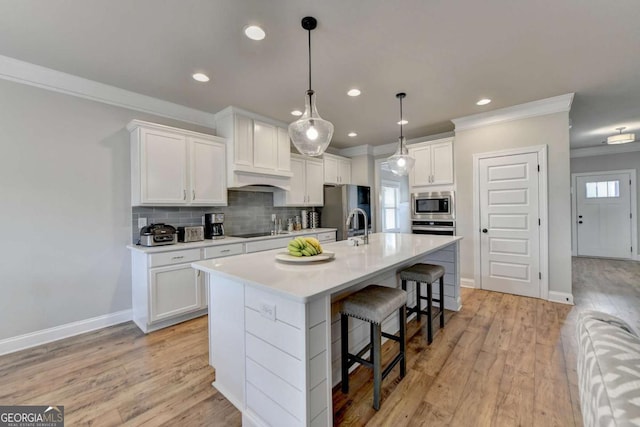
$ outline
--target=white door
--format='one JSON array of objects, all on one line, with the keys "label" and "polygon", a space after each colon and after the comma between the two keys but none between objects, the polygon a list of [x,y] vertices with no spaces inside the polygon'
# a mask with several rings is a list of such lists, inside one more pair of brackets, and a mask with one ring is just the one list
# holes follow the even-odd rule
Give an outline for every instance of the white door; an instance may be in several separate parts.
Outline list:
[{"label": "white door", "polygon": [[306,198],[305,175],[305,162],[303,159],[295,158],[291,158],[290,164],[293,175],[291,179],[291,188],[289,192],[287,192],[287,197],[286,204],[296,206],[300,206],[304,205]]},{"label": "white door", "polygon": [[177,316],[204,308],[202,284],[200,275],[197,270],[193,269],[190,264],[175,265],[150,269],[150,322],[154,322]]},{"label": "white door", "polygon": [[151,129],[143,129],[141,150],[142,162],[141,168],[142,202],[148,204],[152,203],[165,204],[185,204],[187,200],[187,159],[186,138],[182,135]]},{"label": "white door", "polygon": [[587,176],[578,176],[576,180],[576,193],[577,243],[577,255],[582,256],[588,256],[622,258],[630,258],[632,254],[632,244],[631,235],[632,231],[630,183],[631,177],[629,173],[618,173]]},{"label": "white door", "polygon": [[413,148],[409,147],[409,154],[413,156],[415,160],[414,166],[409,174],[410,178],[410,184],[412,187],[419,186],[427,186],[431,184],[431,175],[432,171],[431,168],[432,158],[431,153],[432,153],[430,145],[425,147]]},{"label": "white door", "polygon": [[454,182],[453,175],[453,143],[449,141],[442,143],[434,144],[431,146],[432,150],[432,169],[431,184],[436,185],[451,184]]},{"label": "white door", "polygon": [[227,196],[225,174],[225,165],[226,161],[224,144],[192,138],[190,148],[190,159],[191,193],[190,195],[191,203],[196,204],[205,205],[226,204],[227,200]]},{"label": "white door", "polygon": [[278,153],[277,130],[275,126],[254,120],[253,137],[253,146],[254,154],[253,165],[257,168],[263,168],[275,171],[278,166]]},{"label": "white door", "polygon": [[532,297],[541,296],[539,273],[540,259],[538,153],[527,153],[479,159],[479,180],[481,259],[481,287],[484,289]]},{"label": "white door", "polygon": [[338,177],[340,184],[351,184],[351,160],[339,160],[338,165]]},{"label": "white door", "polygon": [[286,171],[290,171],[290,139],[287,130],[283,128],[277,128],[277,142],[278,146],[277,153],[277,166],[278,170]]},{"label": "white door", "polygon": [[323,188],[323,179],[324,171],[322,162],[310,161],[306,161],[306,175],[305,179],[307,199],[305,204],[308,206],[322,206],[324,193]]}]

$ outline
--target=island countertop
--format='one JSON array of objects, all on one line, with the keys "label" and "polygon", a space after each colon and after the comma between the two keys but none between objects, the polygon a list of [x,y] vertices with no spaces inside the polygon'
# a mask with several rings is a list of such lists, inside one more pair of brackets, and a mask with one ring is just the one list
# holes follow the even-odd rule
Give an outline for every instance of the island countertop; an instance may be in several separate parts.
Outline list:
[{"label": "island countertop", "polygon": [[334,260],[305,263],[283,263],[275,259],[276,254],[287,250],[280,249],[225,258],[207,260],[192,263],[192,267],[210,274],[235,279],[252,286],[301,302],[307,302],[318,297],[337,292],[408,262],[416,261],[426,254],[437,251],[462,239],[457,236],[445,236],[391,233],[378,233],[369,235],[369,245],[350,246],[348,240],[323,245],[324,249],[335,253]]}]

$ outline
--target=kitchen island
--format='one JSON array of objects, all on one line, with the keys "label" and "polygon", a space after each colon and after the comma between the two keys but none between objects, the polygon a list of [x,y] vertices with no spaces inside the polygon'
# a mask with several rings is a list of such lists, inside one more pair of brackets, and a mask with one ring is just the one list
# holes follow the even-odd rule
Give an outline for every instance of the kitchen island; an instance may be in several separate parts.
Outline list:
[{"label": "kitchen island", "polygon": [[[195,262],[193,268],[206,272],[209,285],[209,337],[210,363],[216,370],[216,381],[212,384],[243,413],[243,425],[283,425],[326,426],[332,424],[332,386],[339,382],[340,364],[340,346],[338,300],[369,284],[376,284],[394,287],[399,286],[397,272],[417,262],[436,263],[445,266],[445,309],[460,310],[459,287],[459,237],[385,233],[371,235],[369,245],[350,246],[348,240],[324,245],[325,250],[335,252],[335,258],[328,261],[301,263],[283,263],[274,259],[280,250]],[[350,343],[354,349],[363,345],[368,338],[368,327],[358,319],[350,319]],[[392,316],[383,325],[384,332],[395,333],[398,329],[398,317]],[[410,305],[415,299],[414,293],[409,293]]]}]

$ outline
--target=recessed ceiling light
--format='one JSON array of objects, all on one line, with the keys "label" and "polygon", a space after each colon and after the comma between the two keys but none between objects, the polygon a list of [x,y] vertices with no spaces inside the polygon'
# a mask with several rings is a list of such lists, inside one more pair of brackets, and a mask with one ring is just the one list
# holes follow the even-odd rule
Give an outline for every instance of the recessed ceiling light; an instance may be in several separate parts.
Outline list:
[{"label": "recessed ceiling light", "polygon": [[265,31],[260,27],[255,25],[249,25],[244,28],[244,32],[247,37],[253,40],[259,41],[264,39],[266,35]]},{"label": "recessed ceiling light", "polygon": [[347,93],[349,96],[354,97],[359,96],[361,93],[361,91],[357,89],[353,88],[355,89],[350,89]]},{"label": "recessed ceiling light", "polygon": [[489,104],[491,101],[491,99],[485,98],[483,98],[476,102],[476,106],[477,105],[481,106]]},{"label": "recessed ceiling light", "polygon": [[355,132],[352,132],[348,133],[348,136],[351,137],[356,137],[357,135],[357,133]]},{"label": "recessed ceiling light", "polygon": [[296,116],[301,116],[303,113],[301,111],[297,110],[293,110],[292,112],[291,110],[291,115]]},{"label": "recessed ceiling light", "polygon": [[208,76],[202,73],[196,73],[192,75],[193,79],[200,82],[207,82],[210,80]]},{"label": "recessed ceiling light", "polygon": [[408,124],[408,121],[405,119],[402,120],[397,122],[398,125],[404,125]]}]

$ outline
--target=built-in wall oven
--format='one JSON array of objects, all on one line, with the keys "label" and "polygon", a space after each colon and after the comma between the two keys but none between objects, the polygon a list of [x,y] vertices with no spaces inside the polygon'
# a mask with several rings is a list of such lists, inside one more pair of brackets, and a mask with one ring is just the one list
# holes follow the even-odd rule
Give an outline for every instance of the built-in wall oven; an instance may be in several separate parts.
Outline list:
[{"label": "built-in wall oven", "polygon": [[411,199],[412,233],[417,234],[448,235],[455,235],[455,197],[453,191],[440,191],[442,192],[413,193]]}]

